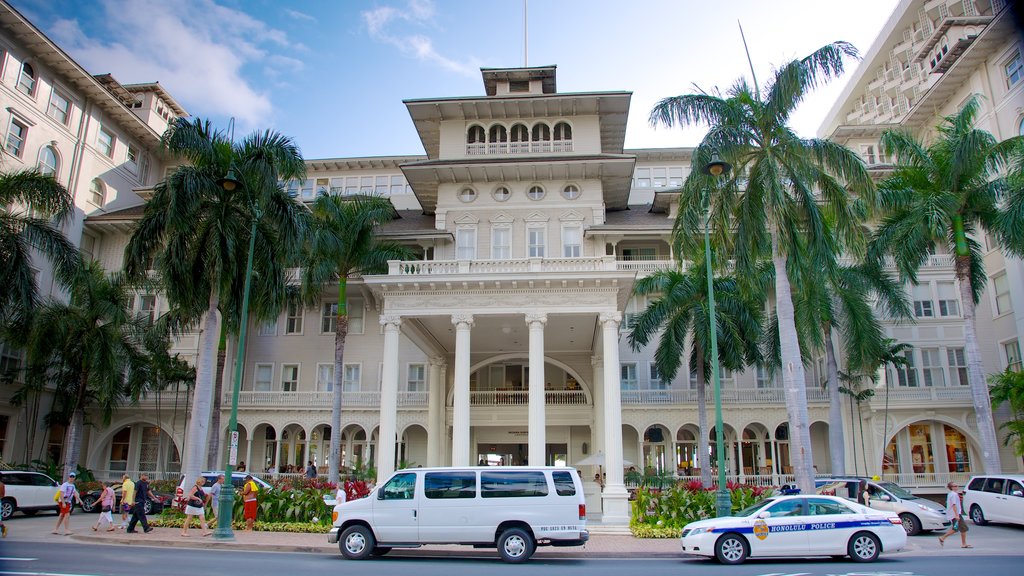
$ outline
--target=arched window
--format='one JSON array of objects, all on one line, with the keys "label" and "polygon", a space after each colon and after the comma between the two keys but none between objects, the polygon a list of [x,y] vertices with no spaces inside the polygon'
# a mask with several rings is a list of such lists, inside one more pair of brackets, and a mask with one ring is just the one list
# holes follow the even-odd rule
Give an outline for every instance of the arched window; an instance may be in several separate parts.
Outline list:
[{"label": "arched window", "polygon": [[564,122],[560,122],[555,125],[554,130],[554,141],[572,140],[572,130],[570,125]]},{"label": "arched window", "polygon": [[97,206],[102,207],[105,203],[106,196],[105,185],[98,177],[91,182],[89,191],[90,195],[89,199],[91,203]]},{"label": "arched window", "polygon": [[1018,128],[1018,134],[1022,136],[1024,136],[1024,118],[1022,118],[1019,123]]},{"label": "arched window", "polygon": [[485,132],[482,126],[474,125],[469,128],[467,135],[467,144],[481,143],[485,143]]},{"label": "arched window", "polygon": [[524,124],[514,124],[511,129],[511,136],[510,153],[529,153],[529,130]]},{"label": "arched window", "polygon": [[490,127],[488,137],[488,153],[507,153],[507,145],[508,137],[507,130],[503,125],[497,124]]},{"label": "arched window", "polygon": [[32,66],[27,62],[23,64],[16,88],[21,91],[26,95],[33,96],[36,85],[36,75]]},{"label": "arched window", "polygon": [[551,141],[551,131],[549,126],[542,123],[534,125],[532,132],[532,141],[536,142],[543,141]]},{"label": "arched window", "polygon": [[55,149],[51,146],[45,146],[40,150],[38,166],[39,172],[45,175],[50,175],[56,177],[59,169],[59,161]]}]

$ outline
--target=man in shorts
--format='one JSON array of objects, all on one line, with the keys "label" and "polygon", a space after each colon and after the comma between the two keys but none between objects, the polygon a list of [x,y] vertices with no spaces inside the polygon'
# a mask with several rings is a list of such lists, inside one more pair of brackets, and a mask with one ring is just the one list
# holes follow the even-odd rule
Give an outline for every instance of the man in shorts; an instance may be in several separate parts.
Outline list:
[{"label": "man in shorts", "polygon": [[243,499],[243,514],[246,524],[246,531],[252,531],[257,516],[258,504],[257,496],[258,492],[258,487],[251,475],[247,475],[243,487],[242,497]]},{"label": "man in shorts", "polygon": [[135,494],[135,484],[127,473],[122,475],[121,508],[122,522],[118,529],[125,529],[128,523],[131,512]]},{"label": "man in shorts", "polygon": [[62,523],[64,527],[63,535],[69,535],[73,534],[70,528],[70,517],[75,500],[82,506],[82,501],[75,485],[77,474],[74,471],[67,473],[65,482],[60,485],[57,496],[58,510],[58,521],[52,533],[59,535]]}]

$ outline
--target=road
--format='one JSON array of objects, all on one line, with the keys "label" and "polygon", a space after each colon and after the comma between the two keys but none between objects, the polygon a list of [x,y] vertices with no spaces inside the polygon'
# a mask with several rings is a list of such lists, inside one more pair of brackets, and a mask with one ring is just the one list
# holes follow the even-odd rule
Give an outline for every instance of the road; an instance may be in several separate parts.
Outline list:
[{"label": "road", "polygon": [[360,562],[348,561],[332,554],[238,551],[82,544],[66,540],[59,544],[23,541],[0,541],[0,575],[139,576],[234,574],[262,575],[313,574],[333,574],[359,576],[372,572],[376,576],[476,576],[485,572],[490,576],[525,574],[532,576],[616,576],[639,572],[646,576],[712,575],[717,576],[961,576],[965,573],[995,575],[1020,573],[1020,556],[900,557],[897,553],[872,564],[858,564],[846,561],[817,560],[795,561],[752,561],[740,566],[724,566],[711,561],[693,558],[617,559],[535,559],[524,565],[508,565],[501,562],[492,550],[480,550],[478,556],[456,558],[432,555],[423,551],[396,551],[387,557]]}]

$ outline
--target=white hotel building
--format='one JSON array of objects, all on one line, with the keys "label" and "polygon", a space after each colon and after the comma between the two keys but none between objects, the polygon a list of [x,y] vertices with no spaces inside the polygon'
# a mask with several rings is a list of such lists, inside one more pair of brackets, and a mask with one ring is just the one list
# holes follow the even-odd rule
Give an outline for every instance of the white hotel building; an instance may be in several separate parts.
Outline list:
[{"label": "white hotel building", "polygon": [[[634,353],[625,340],[631,316],[646,306],[630,296],[635,278],[674,264],[670,243],[676,189],[690,171],[690,148],[624,150],[630,92],[559,93],[553,67],[483,69],[483,95],[405,101],[426,155],[308,160],[308,180],[288,183],[304,201],[321,194],[373,193],[390,197],[398,217],[380,232],[417,249],[415,261],[393,263],[388,272],[349,283],[351,331],[346,344],[342,420],[331,425],[334,304],[328,296],[317,309],[286,309],[274,323],[250,326],[239,405],[240,455],[251,471],[324,460],[332,433],[342,434],[343,465],[372,462],[383,475],[400,463],[416,465],[574,463],[600,451],[606,456],[608,478],[602,499],[592,484],[592,507],[604,507],[605,522],[625,521],[627,513],[622,463],[694,475],[703,463],[696,453],[697,417],[695,384],[684,374],[668,382],[653,367],[653,346]],[[0,8],[1,94],[8,130],[4,171],[41,164],[50,145],[65,159],[57,174],[74,192],[80,213],[68,232],[90,255],[116,270],[146,194],[165,172],[156,140],[170,117],[186,114],[158,84],[124,85],[90,76],[5,3]],[[1000,139],[1022,132],[1024,115],[1022,40],[1001,0],[906,0],[896,8],[819,133],[861,151],[870,169],[882,176],[891,167],[877,149],[881,131],[899,126],[923,135],[973,93],[984,96],[980,125]],[[909,368],[888,373],[872,397],[858,404],[843,396],[843,422],[829,422],[823,357],[808,362],[807,387],[814,459],[819,472],[829,473],[828,426],[845,427],[847,471],[882,475],[925,492],[979,471],[979,447],[963,356],[963,325],[950,256],[939,251],[930,259],[917,286],[909,286],[918,322],[888,327],[891,337],[913,345]],[[790,473],[787,418],[780,385],[761,370],[721,374],[729,478],[752,483],[779,484]],[[83,465],[106,476],[142,469],[169,476],[179,470],[189,398],[184,390],[163,392],[117,412],[111,425],[87,429]],[[1020,335],[1024,333],[1024,265],[993,247],[985,256],[990,282],[977,311],[987,374],[1020,365]],[[0,402],[0,456],[16,463],[61,450],[61,427],[44,428],[37,411]],[[138,309],[158,313],[168,307],[161,295],[139,294]],[[234,347],[229,345],[221,435],[227,422]],[[54,93],[70,103],[67,120],[50,113]],[[1024,470],[1022,460],[1006,448],[1000,456],[1006,470]],[[193,359],[198,338],[181,338],[175,350]],[[36,88],[23,90],[26,63],[36,75]],[[20,152],[11,152],[12,135],[26,131]],[[379,437],[396,438],[394,450]],[[2,399],[15,390],[0,386]]]}]

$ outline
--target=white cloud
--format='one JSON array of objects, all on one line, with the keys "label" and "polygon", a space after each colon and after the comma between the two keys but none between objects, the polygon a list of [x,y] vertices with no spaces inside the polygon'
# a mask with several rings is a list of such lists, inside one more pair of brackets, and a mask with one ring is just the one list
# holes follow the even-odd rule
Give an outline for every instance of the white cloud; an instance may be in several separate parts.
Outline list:
[{"label": "white cloud", "polygon": [[285,68],[293,71],[302,68],[302,62],[279,53],[302,48],[289,42],[286,34],[242,12],[216,4],[213,0],[183,0],[172,4],[157,0],[101,0],[106,28],[83,31],[78,21],[65,19],[56,21],[50,31],[52,37],[91,73],[111,73],[122,83],[159,81],[189,110],[198,115],[231,115],[237,117],[240,126],[249,129],[266,125],[274,111],[268,94],[244,76],[243,69],[248,66],[265,71],[269,77]]},{"label": "white cloud", "polygon": [[317,20],[314,16],[295,10],[287,8],[284,9],[285,14],[294,19],[301,20],[316,22]]},{"label": "white cloud", "polygon": [[443,55],[434,46],[430,37],[418,32],[412,32],[396,29],[417,28],[432,24],[435,11],[432,0],[409,0],[403,10],[392,6],[382,6],[361,13],[370,37],[378,41],[392,45],[408,56],[424,62],[432,63],[455,73],[472,77],[479,73],[479,62],[475,59],[460,61]]}]

